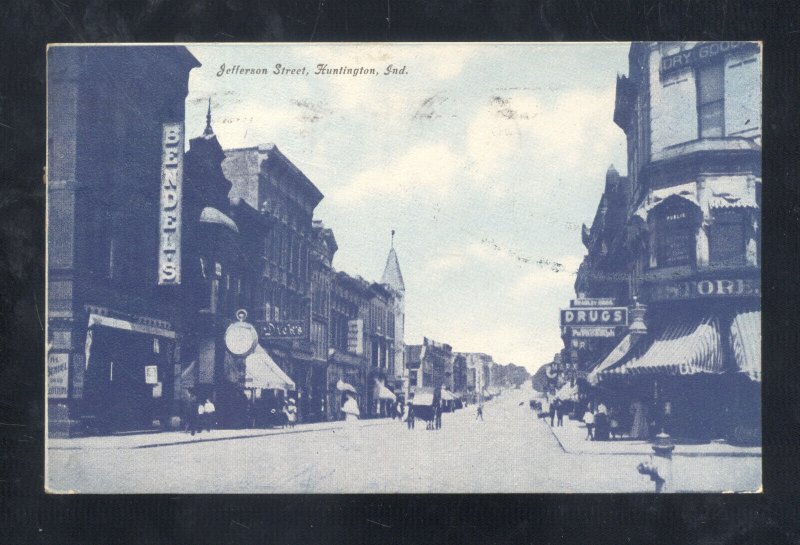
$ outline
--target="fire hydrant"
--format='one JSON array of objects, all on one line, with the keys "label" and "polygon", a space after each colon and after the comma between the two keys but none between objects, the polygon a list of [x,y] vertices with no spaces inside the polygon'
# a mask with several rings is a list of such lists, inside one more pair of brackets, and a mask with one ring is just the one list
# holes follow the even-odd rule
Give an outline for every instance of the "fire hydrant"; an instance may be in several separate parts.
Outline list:
[{"label": "fire hydrant", "polygon": [[656,437],[651,447],[654,452],[647,460],[638,464],[637,469],[640,474],[649,476],[655,485],[655,492],[658,493],[668,492],[672,485],[672,454],[675,447],[671,440],[670,436],[663,431],[655,436]]}]

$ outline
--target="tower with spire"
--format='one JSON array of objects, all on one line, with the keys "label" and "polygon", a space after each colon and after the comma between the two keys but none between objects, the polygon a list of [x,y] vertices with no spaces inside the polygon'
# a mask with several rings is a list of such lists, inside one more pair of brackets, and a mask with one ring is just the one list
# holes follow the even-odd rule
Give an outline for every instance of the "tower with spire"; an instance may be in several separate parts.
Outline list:
[{"label": "tower with spire", "polygon": [[394,303],[393,308],[395,329],[394,330],[394,340],[395,360],[394,371],[395,379],[402,379],[405,368],[405,353],[404,332],[405,310],[404,304],[405,288],[403,278],[394,244],[395,230],[392,230],[390,247],[382,277],[381,283],[391,290],[394,296]]}]

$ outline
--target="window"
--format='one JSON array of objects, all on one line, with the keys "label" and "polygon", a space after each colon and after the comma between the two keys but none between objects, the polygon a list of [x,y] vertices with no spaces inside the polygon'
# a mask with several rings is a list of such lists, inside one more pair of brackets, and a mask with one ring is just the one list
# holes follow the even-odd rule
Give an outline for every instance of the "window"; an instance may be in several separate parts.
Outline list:
[{"label": "window", "polygon": [[714,221],[710,227],[709,248],[709,257],[711,265],[726,266],[740,266],[745,264],[746,252],[745,217],[741,210],[715,210],[714,215]]},{"label": "window", "polygon": [[724,64],[718,63],[702,67],[697,70],[699,137],[703,138],[724,136]]},{"label": "window", "polygon": [[695,260],[695,223],[693,219],[693,211],[690,205],[685,206],[678,203],[678,206],[662,205],[655,218],[656,224],[656,261],[658,267],[670,267],[685,266],[693,264]]}]

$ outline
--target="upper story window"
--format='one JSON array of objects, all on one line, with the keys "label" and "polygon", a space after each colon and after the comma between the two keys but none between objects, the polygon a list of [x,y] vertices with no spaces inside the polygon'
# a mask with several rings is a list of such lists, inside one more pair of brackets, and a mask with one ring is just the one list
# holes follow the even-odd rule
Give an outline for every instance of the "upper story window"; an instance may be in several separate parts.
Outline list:
[{"label": "upper story window", "polygon": [[655,248],[656,266],[660,268],[686,266],[694,264],[696,248],[695,241],[696,222],[692,205],[678,201],[678,202],[663,205],[654,211],[655,233]]},{"label": "upper story window", "polygon": [[726,266],[741,266],[745,264],[746,258],[746,230],[745,215],[741,209],[731,209],[727,210],[715,210],[713,222],[710,227],[709,238],[709,258],[711,265]]},{"label": "upper story window", "polygon": [[720,62],[697,68],[698,108],[699,138],[720,137],[725,135],[724,112],[724,65]]}]

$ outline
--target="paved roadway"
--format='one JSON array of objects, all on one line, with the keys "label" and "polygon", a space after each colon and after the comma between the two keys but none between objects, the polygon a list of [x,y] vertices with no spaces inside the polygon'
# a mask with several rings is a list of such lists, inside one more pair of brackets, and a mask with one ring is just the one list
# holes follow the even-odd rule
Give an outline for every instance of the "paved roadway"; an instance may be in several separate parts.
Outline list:
[{"label": "paved roadway", "polygon": [[[301,433],[247,434],[221,431],[196,436],[191,443],[187,435],[174,433],[121,438],[86,438],[49,441],[47,479],[50,490],[98,493],[130,492],[197,493],[350,493],[445,492],[449,493],[538,492],[652,492],[652,483],[634,469],[644,456],[573,454],[565,453],[546,424],[536,420],[528,407],[528,390],[508,391],[485,406],[484,421],[476,420],[474,406],[443,416],[443,430],[429,431],[419,423],[414,431],[406,429],[405,423],[390,420],[361,422],[351,425],[296,427]],[[675,457],[673,490],[719,491],[728,490],[755,490],[760,484],[761,458]]]}]

